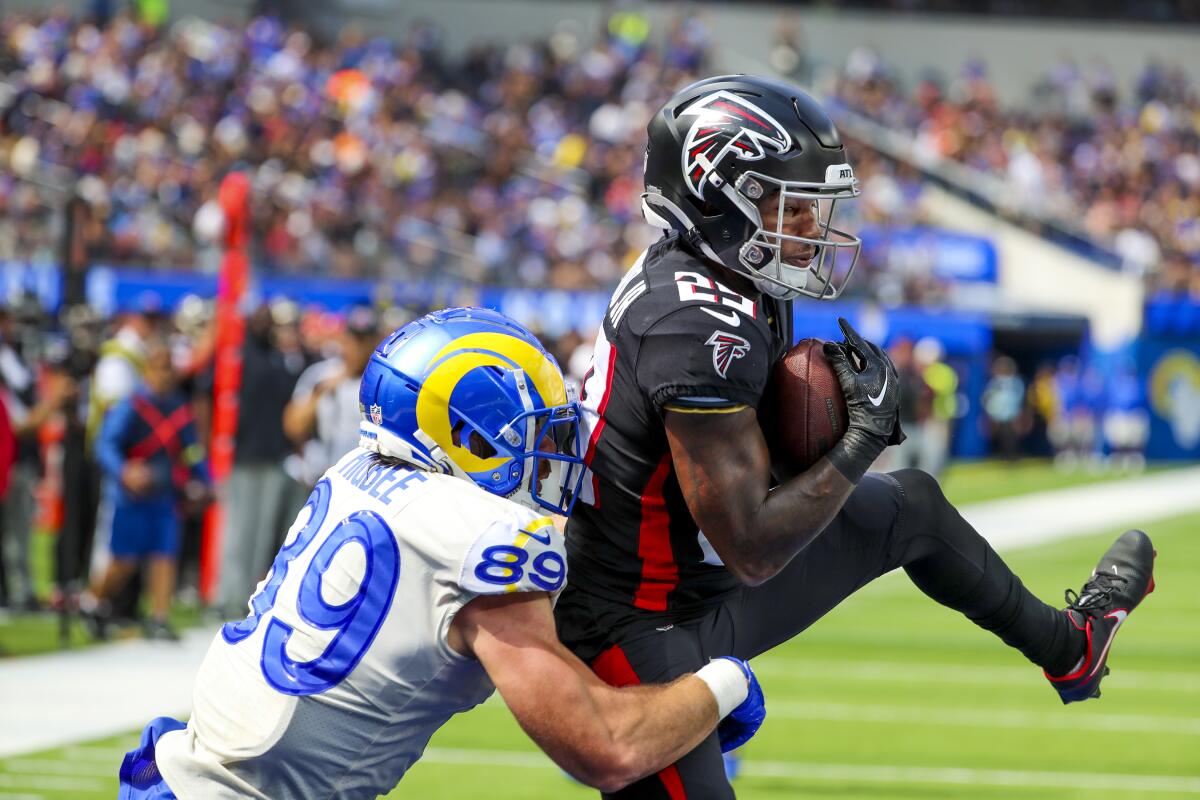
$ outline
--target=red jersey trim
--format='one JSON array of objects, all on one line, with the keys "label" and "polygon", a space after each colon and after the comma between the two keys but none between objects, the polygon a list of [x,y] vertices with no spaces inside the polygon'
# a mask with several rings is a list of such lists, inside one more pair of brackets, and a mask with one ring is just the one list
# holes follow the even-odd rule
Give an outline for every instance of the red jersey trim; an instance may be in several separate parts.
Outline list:
[{"label": "red jersey trim", "polygon": [[635,594],[633,604],[637,608],[653,611],[667,611],[667,595],[678,585],[678,566],[675,562],[670,539],[670,519],[662,489],[671,470],[670,453],[662,457],[642,493],[638,548],[638,555],[642,562],[641,582]]},{"label": "red jersey trim", "polygon": [[[617,349],[609,343],[608,360],[604,389],[601,400],[597,408],[598,421],[590,437],[584,460],[585,464],[590,468],[598,442],[606,425],[605,417],[607,406],[612,395],[612,387],[617,359]],[[591,477],[593,493],[594,507],[600,508],[599,482],[597,476],[593,471]]]},{"label": "red jersey trim", "polygon": [[[591,666],[595,674],[611,686],[620,687],[639,685],[641,682],[623,649],[618,645],[613,645],[604,651],[592,662]],[[672,764],[656,774],[667,792],[670,800],[688,800],[680,774],[676,766]]]}]

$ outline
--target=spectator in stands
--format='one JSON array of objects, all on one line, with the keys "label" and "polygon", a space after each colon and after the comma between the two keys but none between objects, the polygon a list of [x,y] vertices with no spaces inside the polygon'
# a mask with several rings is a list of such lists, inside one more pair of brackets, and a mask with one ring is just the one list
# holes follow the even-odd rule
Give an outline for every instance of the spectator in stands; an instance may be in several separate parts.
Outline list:
[{"label": "spectator in stands", "polygon": [[241,380],[238,392],[238,414],[233,466],[223,488],[225,497],[217,607],[227,617],[239,616],[256,583],[268,569],[275,551],[294,515],[292,481],[282,466],[294,448],[283,430],[284,413],[295,387],[296,378],[274,341],[271,309],[264,305],[256,309],[247,320],[242,356]]},{"label": "spectator in stands", "polygon": [[1025,430],[1025,385],[1018,373],[1015,362],[1009,357],[1001,355],[993,360],[991,377],[985,387],[982,399],[982,405],[993,450],[1006,460],[1015,460],[1019,453],[1020,442]]},{"label": "spectator in stands", "polygon": [[[447,271],[469,281],[577,288],[610,285],[658,233],[642,221],[638,196],[647,115],[676,87],[697,78],[708,57],[709,37],[694,17],[669,21],[658,45],[641,14],[622,12],[594,44],[566,31],[503,53],[496,47],[478,47],[457,63],[438,51],[437,36],[418,31],[403,44],[349,34],[326,46],[270,17],[253,18],[242,30],[189,21],[157,32],[119,15],[101,29],[63,17],[9,15],[0,27],[0,58],[7,56],[30,86],[0,137],[17,156],[13,197],[29,205],[7,209],[25,223],[11,226],[12,249],[28,256],[46,225],[32,225],[52,202],[24,179],[53,164],[80,175],[79,193],[90,209],[86,237],[92,259],[212,268],[224,218],[214,199],[218,176],[235,164],[249,173],[255,188],[254,260],[269,270],[408,278]],[[880,161],[855,167],[863,180],[892,168]],[[897,192],[870,191],[891,209],[904,209]],[[218,84],[229,104],[204,102]],[[0,256],[6,230],[0,215]]]},{"label": "spectator in stands", "polygon": [[295,444],[303,448],[304,480],[310,487],[344,453],[357,446],[360,415],[358,403],[359,382],[363,371],[382,334],[376,312],[368,306],[356,306],[346,316],[343,330],[339,338],[339,354],[310,366],[299,376],[291,399],[283,412],[283,430]]},{"label": "spectator in stands", "polygon": [[181,498],[205,493],[209,480],[203,446],[198,440],[189,399],[178,391],[169,348],[156,341],[144,350],[143,387],[134,391],[130,397],[117,403],[105,418],[96,442],[96,453],[106,479],[106,492],[112,501],[111,560],[79,602],[96,638],[106,638],[111,600],[135,572],[139,561],[147,559],[151,616],[144,626],[147,638],[173,640],[179,638],[167,621],[175,586],[176,559],[179,547],[179,522],[177,504]]},{"label": "spectator in stands", "polygon": [[[1185,71],[1148,64],[1133,96],[1122,96],[1103,66],[1087,74],[1069,64],[1059,64],[1035,87],[1028,104],[1000,107],[982,65],[970,62],[946,87],[935,77],[923,79],[909,92],[876,54],[862,48],[853,51],[844,74],[836,78],[836,104],[914,138],[911,155],[918,163],[933,164],[947,158],[993,176],[992,184],[1002,184],[1003,192],[983,191],[1001,211],[1039,226],[1047,220],[1099,244],[1132,272],[1152,274],[1151,287],[1186,293],[1195,286],[1190,276],[1200,274],[1200,163],[1193,120],[1200,111],[1200,93]],[[972,192],[989,183],[986,179],[973,182]]]}]

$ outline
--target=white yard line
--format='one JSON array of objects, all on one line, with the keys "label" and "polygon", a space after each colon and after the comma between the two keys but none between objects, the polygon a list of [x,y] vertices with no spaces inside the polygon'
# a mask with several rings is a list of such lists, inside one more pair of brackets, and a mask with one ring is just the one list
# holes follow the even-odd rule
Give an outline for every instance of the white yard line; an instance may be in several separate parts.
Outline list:
[{"label": "white yard line", "polygon": [[[161,715],[185,715],[190,706],[192,678],[215,632],[215,628],[187,632],[180,644],[133,641],[69,652],[0,661],[0,757],[16,755],[130,731]],[[1022,496],[964,507],[961,512],[998,550],[1028,546],[1120,527],[1149,524],[1156,520],[1200,510],[1200,468],[1189,468],[1118,481]],[[1196,691],[1196,677],[1186,675],[1184,691]],[[912,674],[923,675],[922,667],[911,667]],[[1152,679],[1148,674],[1140,682],[1147,687]],[[854,665],[841,665],[843,674]],[[10,786],[0,780],[0,789]]]},{"label": "white yard line", "polygon": [[1069,711],[1041,712],[1016,711],[993,708],[931,708],[897,705],[778,701],[769,703],[768,710],[770,715],[784,718],[844,722],[858,722],[878,724],[931,725],[942,727],[1013,728],[1072,730],[1112,731],[1131,733],[1200,736],[1200,718],[1180,716],[1135,714],[1074,714]]},{"label": "white yard line", "polygon": [[1041,544],[1117,528],[1151,526],[1152,522],[1200,510],[1200,466],[1083,486],[1036,493],[964,506],[959,512],[998,550]]},{"label": "white yard line", "polygon": [[80,763],[69,760],[31,759],[10,759],[3,762],[4,772],[14,776],[25,775],[112,778],[115,774],[115,765],[119,763],[121,754],[109,752],[107,762],[95,761]]},{"label": "white yard line", "polygon": [[[1166,775],[1136,775],[1107,773],[977,769],[946,767],[916,767],[866,764],[826,764],[751,760],[743,762],[742,772],[745,776],[780,778],[802,781],[833,781],[852,785],[856,783],[889,783],[978,785],[1035,788],[1062,788],[1116,792],[1124,791],[1200,794],[1200,778]],[[541,769],[558,769],[547,757],[538,753],[512,751],[439,748],[428,748],[421,762],[484,766]]]},{"label": "white yard line", "polygon": [[[1030,676],[1038,673],[1037,667],[1000,667],[965,664],[931,664],[896,661],[856,661],[849,663],[839,661],[799,658],[774,655],[753,666],[760,677],[785,676],[808,679],[839,680],[892,684],[925,683],[996,686],[1031,686]],[[1200,673],[1138,671],[1119,668],[1105,682],[1106,687],[1119,687],[1123,691],[1130,690],[1173,693],[1200,693]]]}]

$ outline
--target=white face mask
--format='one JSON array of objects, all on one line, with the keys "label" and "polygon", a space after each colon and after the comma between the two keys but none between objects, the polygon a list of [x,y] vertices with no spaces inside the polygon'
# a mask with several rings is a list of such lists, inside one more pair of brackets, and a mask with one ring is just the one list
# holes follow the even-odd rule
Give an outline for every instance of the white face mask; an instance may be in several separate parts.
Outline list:
[{"label": "white face mask", "polygon": [[[833,299],[840,295],[856,265],[861,249],[861,239],[832,225],[834,211],[838,200],[856,198],[859,193],[858,184],[847,165],[834,165],[826,171],[837,180],[817,184],[781,181],[757,172],[746,172],[739,179],[736,186],[724,185],[721,190],[755,226],[756,231],[738,252],[736,265],[725,265],[746,273],[761,292],[777,299],[792,299],[803,295],[821,299]],[[818,235],[811,237],[784,233],[785,211],[789,200],[815,204]],[[784,245],[789,242],[812,246],[815,250],[812,260],[804,267],[783,262]],[[764,220],[757,202],[770,193],[772,186],[778,193],[777,213],[769,220]]]}]

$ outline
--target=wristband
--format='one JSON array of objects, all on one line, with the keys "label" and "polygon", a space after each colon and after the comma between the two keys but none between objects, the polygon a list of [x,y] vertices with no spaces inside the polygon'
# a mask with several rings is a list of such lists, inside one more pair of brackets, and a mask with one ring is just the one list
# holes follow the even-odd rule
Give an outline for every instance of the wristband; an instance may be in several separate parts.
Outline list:
[{"label": "wristband", "polygon": [[852,484],[857,484],[886,447],[886,442],[878,437],[851,426],[826,456],[832,465]]},{"label": "wristband", "polygon": [[695,676],[706,683],[718,703],[718,719],[723,719],[747,698],[749,689],[748,679],[740,666],[733,660],[723,658],[713,660],[696,672]]}]

